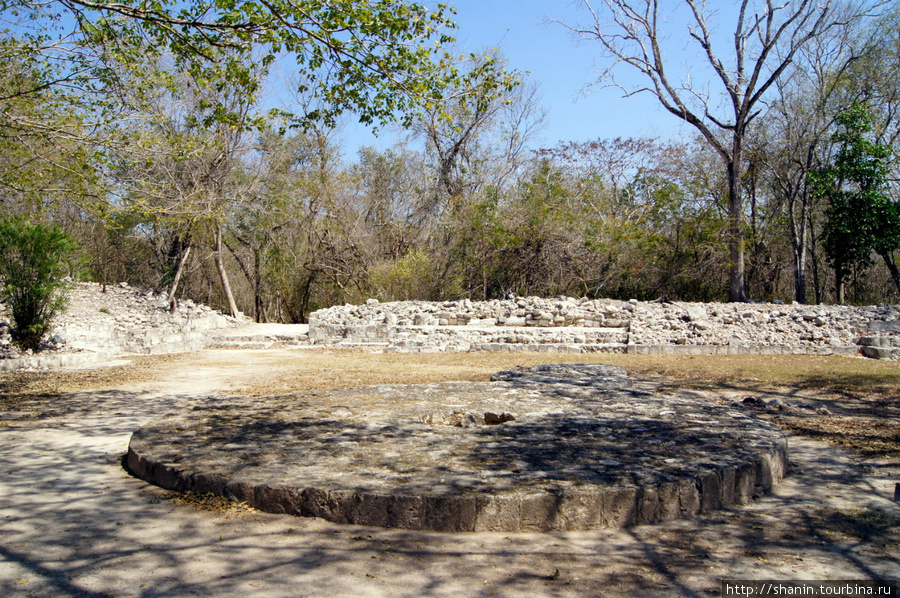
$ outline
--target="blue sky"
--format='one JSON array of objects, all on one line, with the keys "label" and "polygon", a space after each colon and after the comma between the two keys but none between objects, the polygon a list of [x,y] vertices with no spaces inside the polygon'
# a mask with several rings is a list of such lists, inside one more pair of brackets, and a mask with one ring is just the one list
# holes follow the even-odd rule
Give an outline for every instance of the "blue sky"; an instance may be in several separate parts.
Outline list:
[{"label": "blue sky", "polygon": [[[548,21],[555,18],[570,23],[586,16],[567,0],[447,0],[458,9],[455,19],[459,26],[454,35],[464,50],[473,51],[494,47],[502,48],[511,69],[529,72],[531,77],[539,83],[542,103],[549,113],[547,126],[540,134],[535,146],[551,147],[562,141],[585,141],[600,138],[651,136],[673,136],[684,130],[676,118],[662,111],[653,95],[644,94],[623,100],[621,90],[605,89],[585,94],[580,90],[596,78],[598,53],[596,43],[576,42],[565,27]],[[395,136],[385,132],[377,139],[350,124],[344,134],[350,154],[355,151],[352,147],[368,144],[384,147],[390,145]]]}]

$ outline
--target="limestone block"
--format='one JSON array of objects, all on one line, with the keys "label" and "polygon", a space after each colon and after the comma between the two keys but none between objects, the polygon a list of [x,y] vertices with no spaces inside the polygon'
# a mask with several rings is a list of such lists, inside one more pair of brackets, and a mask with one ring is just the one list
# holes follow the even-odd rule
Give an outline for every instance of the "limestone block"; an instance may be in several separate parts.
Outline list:
[{"label": "limestone block", "polygon": [[558,529],[557,521],[559,514],[559,496],[546,493],[523,494],[519,499],[520,509],[519,531],[546,531]]},{"label": "limestone block", "polygon": [[639,517],[638,510],[638,503],[639,493],[637,487],[615,487],[605,491],[602,501],[601,520],[601,527],[614,528],[626,527],[636,524]]},{"label": "limestone block", "polygon": [[698,305],[692,305],[685,307],[685,314],[688,320],[692,322],[697,322],[705,320],[707,317],[707,313],[706,309],[702,306]]},{"label": "limestone block", "polygon": [[700,488],[697,480],[693,478],[686,478],[678,481],[678,500],[679,518],[691,518],[697,515],[701,509],[701,505]]},{"label": "limestone block", "polygon": [[657,505],[652,523],[657,523],[674,520],[681,516],[680,497],[680,489],[678,481],[668,481],[660,483],[657,487]]},{"label": "limestone block", "polygon": [[595,489],[586,489],[568,490],[562,493],[558,501],[558,510],[554,530],[565,531],[599,529],[605,527],[604,506],[603,502],[604,490]]},{"label": "limestone block", "polygon": [[515,494],[484,497],[484,501],[479,503],[473,527],[474,531],[491,531],[519,532],[523,523],[521,497]]},{"label": "limestone block", "polygon": [[900,333],[900,320],[875,320],[868,322],[867,327],[870,332],[877,332]]},{"label": "limestone block", "polygon": [[700,504],[699,506],[700,512],[709,512],[718,509],[723,506],[722,499],[722,471],[708,471],[699,475]]},{"label": "limestone block", "polygon": [[862,346],[860,351],[864,356],[875,359],[890,359],[894,358],[895,350],[890,348],[871,346]]},{"label": "limestone block", "polygon": [[450,532],[462,532],[475,531],[475,527],[479,508],[476,497],[468,496],[439,495],[434,496],[424,495],[422,501],[422,519],[425,529]]},{"label": "limestone block", "polygon": [[658,488],[651,486],[642,486],[637,493],[635,504],[635,514],[634,525],[645,525],[659,522],[660,512],[660,497]]},{"label": "limestone block", "polygon": [[735,470],[734,501],[735,504],[748,504],[754,497],[757,480],[757,466],[752,463],[744,463],[737,466]]}]

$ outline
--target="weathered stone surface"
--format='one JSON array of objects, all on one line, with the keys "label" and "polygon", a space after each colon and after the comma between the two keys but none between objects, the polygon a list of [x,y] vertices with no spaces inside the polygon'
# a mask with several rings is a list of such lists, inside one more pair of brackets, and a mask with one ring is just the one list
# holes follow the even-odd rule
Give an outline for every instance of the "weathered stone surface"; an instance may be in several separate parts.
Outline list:
[{"label": "weathered stone surface", "polygon": [[[599,351],[683,355],[718,354],[810,354],[814,355],[861,354],[882,359],[900,359],[900,306],[817,306],[770,304],[717,304],[677,303],[522,297],[508,300],[432,303],[412,301],[355,306],[339,306],[317,311],[310,317],[310,339],[317,344],[384,341],[389,351],[537,351],[574,353]],[[373,330],[370,322],[384,322],[387,318],[397,324]]]},{"label": "weathered stone surface", "polygon": [[175,314],[168,311],[166,296],[133,288],[124,283],[104,287],[95,283],[78,283],[73,286],[68,296],[68,309],[54,318],[51,345],[37,355],[19,352],[8,340],[8,326],[4,321],[4,309],[0,304],[0,372],[25,368],[46,368],[89,364],[121,353],[158,354],[201,349],[209,340],[214,331],[234,326],[237,321],[207,307],[188,301],[181,302]]},{"label": "weathered stone surface", "polygon": [[186,300],[175,314],[167,312],[165,296],[120,285],[108,286],[105,293],[94,283],[80,283],[72,290],[70,310],[54,321],[54,333],[40,355],[21,354],[12,342],[0,304],[0,371],[28,368],[48,368],[90,364],[123,353],[167,353],[200,349],[209,345],[263,350],[277,343],[283,345],[312,344],[371,351],[404,352],[484,351],[568,353],[631,353],[665,355],[739,354],[861,355],[881,359],[900,359],[900,306],[809,306],[773,304],[704,304],[524,297],[481,302],[465,301],[436,303],[416,301],[384,303],[373,300],[359,306],[338,306],[310,313],[308,335],[294,331],[287,334],[258,325],[244,334],[228,330],[242,322]]},{"label": "weathered stone surface", "polygon": [[[526,531],[581,530],[662,522],[746,502],[766,491],[784,477],[787,460],[786,438],[777,428],[737,407],[722,405],[687,394],[656,394],[652,388],[637,388],[622,368],[609,366],[555,365],[499,372],[489,383],[449,383],[407,386],[395,385],[309,392],[258,399],[235,399],[234,403],[205,407],[142,427],[132,435],[126,463],[134,475],[167,488],[219,493],[273,512],[322,517],[335,522],[444,531]],[[482,414],[502,414],[514,418],[492,426]]]}]

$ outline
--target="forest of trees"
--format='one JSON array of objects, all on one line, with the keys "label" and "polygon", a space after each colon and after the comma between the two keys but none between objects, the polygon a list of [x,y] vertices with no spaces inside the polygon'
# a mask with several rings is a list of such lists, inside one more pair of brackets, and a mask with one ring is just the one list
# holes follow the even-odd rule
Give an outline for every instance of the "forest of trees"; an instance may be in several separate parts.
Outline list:
[{"label": "forest of trees", "polygon": [[[185,297],[263,321],[303,322],[317,308],[374,297],[383,300],[491,299],[504,294],[716,301],[896,303],[900,294],[900,189],[900,12],[889,3],[738,2],[737,23],[719,23],[727,42],[720,45],[701,4],[683,0],[689,25],[665,34],[703,48],[697,59],[723,90],[695,90],[672,74],[656,44],[657,0],[607,0],[588,26],[567,25],[610,61],[600,83],[614,82],[614,66],[637,70],[647,87],[623,91],[655,94],[665,109],[690,124],[697,135],[678,139],[604,138],[602,117],[596,123],[597,141],[536,148],[534,140],[546,117],[537,85],[505,63],[501,50],[462,55],[454,50],[450,8],[376,0],[158,3],[81,0],[17,0],[0,4],[0,215],[57,224],[77,242],[80,257],[70,265],[72,277],[104,283],[123,281],[169,293],[172,306]],[[341,146],[341,126],[350,119],[406,129],[404,140],[387,150]],[[291,85],[277,91],[283,105],[273,107],[271,87],[286,71]]]}]

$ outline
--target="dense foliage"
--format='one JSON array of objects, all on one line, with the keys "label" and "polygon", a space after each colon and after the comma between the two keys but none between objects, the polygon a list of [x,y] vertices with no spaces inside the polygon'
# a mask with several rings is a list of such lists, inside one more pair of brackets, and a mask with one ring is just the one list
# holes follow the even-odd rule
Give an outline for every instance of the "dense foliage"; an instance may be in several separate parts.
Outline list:
[{"label": "dense foliage", "polygon": [[[897,154],[900,106],[900,28],[897,13],[830,29],[793,54],[789,66],[772,78],[742,134],[736,163],[725,169],[721,149],[706,136],[680,139],[603,139],[601,122],[596,141],[534,149],[533,136],[544,120],[536,85],[508,69],[498,51],[461,56],[449,53],[449,9],[396,1],[115,3],[72,0],[44,3],[22,0],[0,6],[0,17],[9,25],[0,35],[0,74],[8,86],[0,95],[0,215],[27,215],[33,222],[54,223],[78,242],[87,260],[83,275],[104,282],[126,281],[168,292],[174,309],[183,296],[265,320],[303,322],[315,308],[367,299],[488,299],[507,294],[722,301],[734,295],[736,248],[745,262],[739,279],[752,300],[897,302],[900,280],[896,274]],[[341,146],[341,113],[351,113],[368,124],[400,123],[409,128],[406,140],[387,150]],[[878,149],[878,185],[855,183],[851,156],[865,142]],[[291,98],[276,110],[260,91],[286,79],[280,98]],[[871,128],[856,130],[848,117],[864,113]]]},{"label": "dense foliage", "polygon": [[66,283],[64,279],[69,273],[69,259],[73,256],[76,247],[71,238],[57,226],[34,224],[20,217],[7,217],[0,220],[0,299],[6,306],[11,316],[13,325],[11,329],[13,340],[24,349],[38,350],[43,339],[50,329],[51,320],[64,307]]},{"label": "dense foliage", "polygon": [[839,128],[832,138],[840,145],[833,161],[810,174],[814,194],[827,200],[826,219],[822,237],[826,255],[835,272],[838,300],[843,300],[843,285],[854,267],[869,266],[873,250],[883,257],[900,289],[900,279],[896,275],[897,267],[892,258],[892,252],[900,248],[900,213],[897,202],[888,197],[888,161],[892,154],[891,147],[868,139],[872,126],[871,119],[861,103],[855,102],[835,119]]}]

